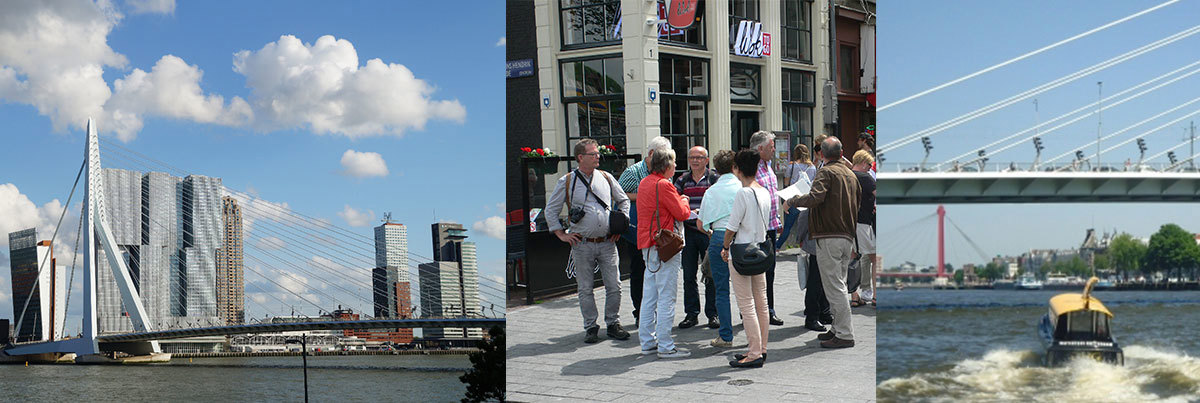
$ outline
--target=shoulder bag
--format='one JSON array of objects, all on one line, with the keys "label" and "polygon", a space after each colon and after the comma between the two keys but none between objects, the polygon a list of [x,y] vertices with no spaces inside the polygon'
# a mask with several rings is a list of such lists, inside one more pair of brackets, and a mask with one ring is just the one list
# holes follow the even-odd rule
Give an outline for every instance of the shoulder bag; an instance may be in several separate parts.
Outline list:
[{"label": "shoulder bag", "polygon": [[[774,245],[768,240],[756,243],[752,242],[748,243],[735,243],[731,245],[730,254],[731,260],[736,271],[740,274],[746,276],[751,276],[764,273],[768,270],[775,259]],[[768,226],[765,219],[762,215],[761,208],[757,199],[757,193],[751,187],[753,199],[755,200],[756,210],[764,222],[764,230]]]},{"label": "shoulder bag", "polygon": [[[585,180],[582,176],[576,176],[580,181],[584,183],[589,193],[596,198],[603,208],[610,210],[608,222],[609,226],[608,235],[619,235],[625,233],[629,227],[629,217],[614,204],[611,208],[592,190],[590,181]],[[610,201],[612,200],[611,195],[611,188],[615,186],[611,176],[602,170],[595,170],[608,181],[610,188]]]},{"label": "shoulder bag", "polygon": [[660,227],[657,231],[652,231],[657,248],[659,259],[663,262],[667,262],[682,250],[684,243],[683,237],[672,229],[661,228],[661,224],[658,218],[658,213],[660,201],[657,197],[657,191],[660,181],[655,183],[655,210],[653,218],[653,225]]}]

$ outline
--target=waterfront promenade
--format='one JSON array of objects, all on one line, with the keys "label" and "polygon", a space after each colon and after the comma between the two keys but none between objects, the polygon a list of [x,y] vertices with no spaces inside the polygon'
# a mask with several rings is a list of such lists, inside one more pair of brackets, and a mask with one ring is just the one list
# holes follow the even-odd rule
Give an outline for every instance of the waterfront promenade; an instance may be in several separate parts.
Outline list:
[{"label": "waterfront promenade", "polygon": [[[875,402],[875,307],[852,308],[856,346],[848,349],[824,349],[819,346],[816,333],[802,328],[803,294],[797,283],[795,256],[785,251],[780,255],[775,282],[776,309],[785,325],[771,327],[768,345],[769,360],[761,369],[734,369],[727,364],[733,354],[745,352],[747,341],[733,301],[735,346],[728,350],[709,346],[717,331],[702,325],[688,329],[673,329],[677,344],[692,353],[690,357],[679,359],[660,359],[653,355],[641,356],[628,292],[629,282],[623,281],[621,320],[632,336],[628,341],[609,340],[601,327],[601,342],[585,345],[577,297],[573,294],[530,306],[509,308],[509,319],[506,369],[507,397],[514,401],[812,401]],[[684,319],[681,286],[677,296],[675,324]],[[596,291],[598,305],[603,307],[603,288]]]}]

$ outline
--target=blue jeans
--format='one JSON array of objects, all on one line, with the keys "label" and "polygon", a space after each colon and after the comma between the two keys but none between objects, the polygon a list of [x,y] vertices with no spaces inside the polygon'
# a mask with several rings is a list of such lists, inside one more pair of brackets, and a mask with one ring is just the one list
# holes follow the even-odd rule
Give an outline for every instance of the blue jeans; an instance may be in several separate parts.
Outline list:
[{"label": "blue jeans", "polygon": [[668,353],[676,348],[670,332],[673,325],[679,274],[681,267],[681,256],[677,254],[665,263],[659,260],[657,246],[652,246],[641,251],[646,262],[641,308],[639,313],[641,322],[638,331],[642,351],[653,349],[657,346],[657,352]]},{"label": "blue jeans", "polygon": [[776,251],[781,250],[790,233],[790,231],[800,213],[799,208],[791,208],[785,213],[782,231],[779,235],[775,245]]},{"label": "blue jeans", "polygon": [[733,334],[729,296],[730,279],[729,266],[721,257],[725,230],[717,230],[712,233],[708,251],[710,259],[710,265],[715,291],[715,303],[720,325],[718,333],[720,338],[725,341],[732,341]]}]

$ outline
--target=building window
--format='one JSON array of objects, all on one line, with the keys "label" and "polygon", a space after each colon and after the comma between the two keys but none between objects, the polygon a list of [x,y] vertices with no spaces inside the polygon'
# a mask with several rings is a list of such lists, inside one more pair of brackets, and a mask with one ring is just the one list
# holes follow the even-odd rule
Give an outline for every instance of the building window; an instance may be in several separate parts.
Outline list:
[{"label": "building window", "polygon": [[560,0],[561,26],[562,43],[564,48],[576,48],[618,43],[620,42],[619,24],[620,18],[620,1],[570,0]]},{"label": "building window", "polygon": [[660,126],[661,135],[671,140],[672,147],[676,154],[676,170],[681,171],[687,169],[687,150],[696,145],[707,147],[707,104],[710,98],[709,89],[709,68],[708,61],[694,58],[662,54],[659,60],[661,103],[660,111],[661,117]]},{"label": "building window", "polygon": [[857,82],[859,70],[857,59],[857,50],[854,46],[842,44],[839,48],[838,70],[839,80],[839,88],[844,91],[851,92],[858,92],[858,87]]},{"label": "building window", "polygon": [[792,134],[792,144],[803,144],[811,146],[813,131],[813,114],[815,103],[814,73],[805,71],[783,69],[782,74],[783,129]]},{"label": "building window", "polygon": [[761,66],[735,63],[730,63],[730,82],[731,102],[743,104],[761,104]]},{"label": "building window", "polygon": [[626,140],[625,113],[621,54],[588,58],[567,60],[560,63],[562,78],[562,101],[566,115],[566,135],[568,146],[561,155],[571,156],[575,142],[583,138],[593,138],[601,145],[612,144],[622,152],[626,150]]},{"label": "building window", "polygon": [[782,0],[782,17],[781,28],[783,36],[782,47],[782,58],[788,60],[811,62],[812,58],[811,49],[811,0]]},{"label": "building window", "polygon": [[733,51],[739,25],[743,21],[747,20],[751,21],[758,22],[760,17],[758,0],[732,0],[729,4],[730,33],[729,34],[730,52]]},{"label": "building window", "polygon": [[691,28],[683,30],[673,28],[665,22],[667,18],[667,7],[664,0],[658,0],[658,15],[659,19],[664,21],[660,26],[659,35],[659,42],[664,44],[679,45],[703,49],[705,48],[705,19],[703,18],[698,22],[693,24]]}]

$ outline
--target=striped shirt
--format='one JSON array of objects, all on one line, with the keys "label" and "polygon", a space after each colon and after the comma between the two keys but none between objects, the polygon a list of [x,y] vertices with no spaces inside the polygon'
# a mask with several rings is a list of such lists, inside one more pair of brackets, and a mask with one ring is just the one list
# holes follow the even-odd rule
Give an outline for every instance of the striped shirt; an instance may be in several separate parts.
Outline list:
[{"label": "striped shirt", "polygon": [[777,205],[778,207],[778,198],[776,195],[778,180],[771,167],[769,161],[765,161],[759,160],[758,169],[756,175],[756,182],[768,190],[771,202],[770,213],[770,221],[767,230],[776,230],[782,227],[778,214]]},{"label": "striped shirt", "polygon": [[618,182],[622,188],[627,193],[636,193],[641,180],[649,175],[644,160],[636,163],[626,169],[619,177]]}]

